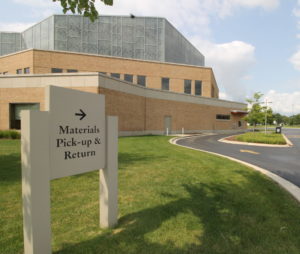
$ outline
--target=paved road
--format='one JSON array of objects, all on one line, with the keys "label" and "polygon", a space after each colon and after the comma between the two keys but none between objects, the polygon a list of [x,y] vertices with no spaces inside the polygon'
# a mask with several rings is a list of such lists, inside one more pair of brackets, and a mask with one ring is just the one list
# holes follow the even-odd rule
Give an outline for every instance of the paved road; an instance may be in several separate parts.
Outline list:
[{"label": "paved road", "polygon": [[197,136],[177,141],[177,143],[181,145],[213,152],[229,156],[255,165],[270,171],[286,179],[300,187],[300,129],[283,129],[283,133],[290,139],[294,146],[287,148],[275,148],[244,145],[237,145],[218,142],[218,140],[229,135],[211,135]]}]

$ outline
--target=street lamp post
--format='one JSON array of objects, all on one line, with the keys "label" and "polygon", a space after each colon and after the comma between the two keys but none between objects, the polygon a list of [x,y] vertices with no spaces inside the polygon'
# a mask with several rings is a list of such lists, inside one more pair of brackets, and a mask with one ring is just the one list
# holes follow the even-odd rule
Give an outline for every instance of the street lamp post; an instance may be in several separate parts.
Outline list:
[{"label": "street lamp post", "polygon": [[273,103],[269,101],[268,100],[266,97],[265,102],[266,106],[265,111],[265,135],[267,132],[267,117],[268,103]]}]

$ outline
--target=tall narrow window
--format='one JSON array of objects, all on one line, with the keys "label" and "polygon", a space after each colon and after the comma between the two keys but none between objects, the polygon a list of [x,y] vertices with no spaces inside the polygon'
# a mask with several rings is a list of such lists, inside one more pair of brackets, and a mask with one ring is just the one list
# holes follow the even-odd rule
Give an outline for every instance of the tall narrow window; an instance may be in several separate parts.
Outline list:
[{"label": "tall narrow window", "polygon": [[28,67],[24,68],[24,74],[30,74],[30,69],[31,68]]},{"label": "tall narrow window", "polygon": [[146,76],[140,75],[138,75],[137,78],[137,84],[145,87],[146,85]]},{"label": "tall narrow window", "polygon": [[191,94],[191,82],[193,81],[189,80],[184,80],[184,93],[187,94]]},{"label": "tall narrow window", "polygon": [[60,68],[52,68],[51,71],[51,73],[61,73],[64,71]]},{"label": "tall narrow window", "polygon": [[161,81],[161,89],[164,90],[169,90],[169,78],[162,78]]},{"label": "tall narrow window", "polygon": [[120,79],[120,74],[118,73],[111,73],[111,77],[117,78]]},{"label": "tall narrow window", "polygon": [[124,74],[124,79],[125,81],[133,83],[133,75],[129,74]]},{"label": "tall narrow window", "polygon": [[202,81],[196,80],[195,81],[195,95],[201,96],[202,94]]}]

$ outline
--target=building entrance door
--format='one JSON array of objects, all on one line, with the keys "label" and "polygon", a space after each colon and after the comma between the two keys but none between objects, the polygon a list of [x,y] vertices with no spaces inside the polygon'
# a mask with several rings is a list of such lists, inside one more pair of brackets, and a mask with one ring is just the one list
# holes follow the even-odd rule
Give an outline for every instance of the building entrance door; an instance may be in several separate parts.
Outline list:
[{"label": "building entrance door", "polygon": [[165,116],[164,119],[164,127],[165,131],[164,129],[165,134],[169,135],[170,133],[171,135],[172,129],[172,116]]}]

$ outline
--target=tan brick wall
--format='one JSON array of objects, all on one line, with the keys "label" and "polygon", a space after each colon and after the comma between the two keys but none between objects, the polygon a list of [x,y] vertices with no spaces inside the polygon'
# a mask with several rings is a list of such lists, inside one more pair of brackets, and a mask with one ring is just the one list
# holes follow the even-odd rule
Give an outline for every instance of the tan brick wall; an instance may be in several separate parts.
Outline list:
[{"label": "tan brick wall", "polygon": [[17,69],[21,69],[23,70],[28,67],[30,68],[30,73],[33,73],[33,58],[34,52],[31,50],[23,52],[14,54],[13,54],[6,56],[0,57],[0,73],[7,72],[11,75],[15,75]]},{"label": "tan brick wall", "polygon": [[172,116],[172,130],[180,131],[183,127],[186,131],[191,130],[225,130],[237,128],[240,117],[231,117],[231,120],[216,120],[216,114],[230,114],[231,109],[229,108],[216,107],[205,105],[164,100],[148,98],[115,91],[108,89],[100,88],[100,93],[105,95],[106,103],[106,114],[120,117],[119,118],[119,131],[164,131],[164,116]]},{"label": "tan brick wall", "polygon": [[9,129],[9,122],[10,118],[9,109],[9,103],[40,103],[40,109],[44,111],[44,94],[45,89],[43,88],[1,88],[0,91],[0,129]]},{"label": "tan brick wall", "polygon": [[65,72],[69,69],[75,69],[81,72],[95,72],[120,73],[122,79],[124,74],[134,74],[134,83],[136,83],[136,75],[143,75],[147,76],[147,87],[157,89],[161,89],[161,78],[166,77],[170,78],[170,90],[175,92],[184,93],[184,79],[188,79],[192,80],[192,94],[194,94],[194,80],[202,80],[202,95],[206,97],[212,97],[212,86],[215,86],[213,97],[218,97],[218,92],[217,85],[215,81],[212,69],[203,67],[181,65],[177,64],[164,63],[117,58],[93,55],[65,52],[46,51],[36,50],[31,50],[23,52],[17,53],[13,55],[5,57],[0,57],[0,72],[7,71],[12,74],[16,74],[16,69],[20,68],[31,67],[32,73],[39,74],[51,73],[51,68],[61,68]]},{"label": "tan brick wall", "polygon": [[[9,129],[10,121],[9,103],[40,103],[40,109],[42,112],[45,108],[45,88],[43,87],[41,88],[0,88],[0,129]],[[87,92],[98,93],[98,87],[76,87],[72,89],[74,89],[83,91]]]},{"label": "tan brick wall", "polygon": [[[172,130],[180,131],[183,127],[186,131],[191,130],[222,130],[236,128],[240,117],[236,116],[232,116],[230,121],[222,120],[216,120],[216,114],[230,114],[231,109],[219,107],[197,104],[158,99],[148,98],[103,88],[93,87],[76,87],[75,89],[88,92],[105,94],[106,115],[114,115],[119,117],[119,131],[143,131],[147,130],[154,131],[164,131],[164,116],[172,116]],[[44,104],[45,88],[0,88],[0,129],[9,129],[9,103],[40,103],[41,110],[44,110]]]}]

